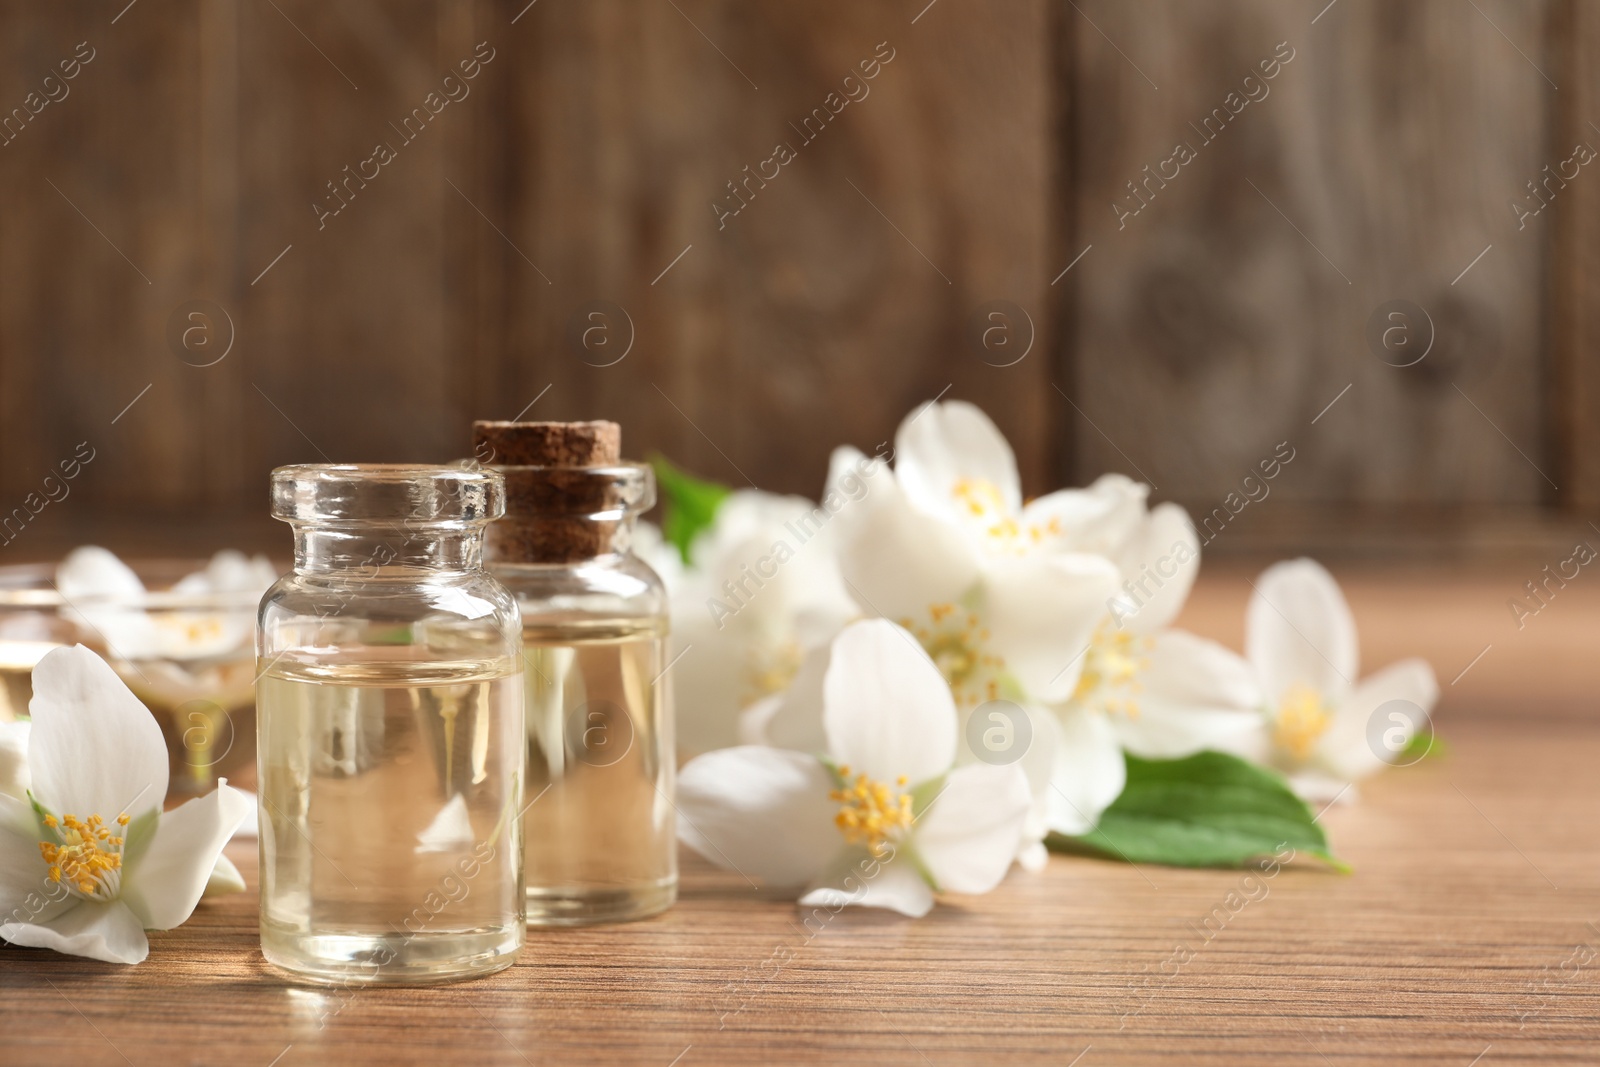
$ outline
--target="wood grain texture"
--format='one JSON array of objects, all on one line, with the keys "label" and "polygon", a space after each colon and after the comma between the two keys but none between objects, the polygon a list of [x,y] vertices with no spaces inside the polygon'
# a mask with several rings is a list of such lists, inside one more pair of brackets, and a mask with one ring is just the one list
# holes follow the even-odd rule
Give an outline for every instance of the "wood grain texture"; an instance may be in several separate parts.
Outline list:
[{"label": "wood grain texture", "polygon": [[[81,439],[100,449],[96,467],[36,521],[42,537],[159,540],[201,517],[254,545],[278,537],[261,507],[268,468],[289,461],[458,458],[472,417],[528,417],[618,419],[635,457],[660,448],[705,476],[815,494],[834,444],[876,447],[914,404],[941,393],[984,405],[1014,442],[1028,493],[1125,469],[1199,510],[1215,507],[1280,439],[1302,450],[1275,492],[1316,509],[1462,506],[1460,545],[1478,539],[1475,515],[1592,502],[1595,409],[1589,337],[1594,186],[1586,169],[1522,228],[1508,204],[1589,133],[1594,19],[1576,0],[1335,4],[1326,10],[1248,0],[1209,5],[1010,2],[996,12],[949,2],[836,3],[519,4],[492,0],[226,3],[166,8],[114,3],[0,11],[7,109],[85,40],[97,59],[0,154],[0,183],[13,198],[0,229],[0,506],[11,508]],[[1297,58],[1123,230],[1110,205],[1282,41]],[[1377,304],[1396,296],[1418,301],[1436,326],[1429,357],[1405,370],[1380,365],[1362,335]],[[180,305],[203,298],[230,316],[234,349],[216,367],[187,366],[167,335]],[[413,142],[394,129],[482,41],[497,57]],[[723,226],[711,206],[783,141],[797,154]],[[883,43],[896,57],[813,138],[802,126]],[[399,155],[322,222],[311,207],[385,140]],[[1003,353],[977,343],[1003,300]],[[607,351],[580,344],[600,300]]]},{"label": "wood grain texture", "polygon": [[[238,262],[246,291],[240,345],[249,428],[243,469],[254,473],[252,494],[271,465],[294,461],[443,461],[466,453],[470,429],[467,402],[471,373],[454,309],[471,303],[474,279],[456,233],[476,217],[446,182],[461,144],[471,143],[488,80],[505,75],[490,61],[458,102],[446,97],[442,79],[473,53],[473,34],[457,31],[449,19],[462,6],[414,2],[241,6],[241,33],[252,45],[241,59],[241,128],[254,133],[242,141],[243,216]],[[381,144],[393,155],[388,163],[366,164]],[[283,259],[252,283],[283,252]]]},{"label": "wood grain texture", "polygon": [[[983,402],[1015,442],[1030,491],[1052,484],[1049,315],[1052,65],[1041,0],[1014,4],[1002,21],[962,6],[664,4],[350,3],[193,4],[157,17],[148,10],[0,11],[15,102],[83,38],[99,50],[72,90],[0,156],[9,191],[31,207],[0,220],[1,489],[18,497],[84,436],[106,444],[72,504],[40,516],[56,535],[106,519],[261,517],[267,471],[277,463],[324,460],[449,460],[465,454],[472,417],[511,417],[542,396],[528,417],[612,416],[627,426],[630,455],[663,449],[710,476],[782,490],[819,491],[829,450],[845,440],[872,449],[916,403],[947,391]],[[231,322],[232,350],[217,366],[191,367],[170,350],[168,325],[182,303],[204,299]],[[987,366],[970,328],[982,306],[1002,299],[1022,310],[1013,347],[1031,351],[1016,367]],[[449,104],[412,138],[399,127],[481,42],[494,52],[466,98]],[[599,368],[578,343],[594,300],[610,301],[630,322],[624,362]],[[710,205],[784,141],[797,156],[724,228]],[[376,178],[359,176],[379,142],[397,153]],[[864,85],[858,66],[881,48],[894,58]],[[830,117],[809,144],[800,128],[816,107]]]},{"label": "wood grain texture", "polygon": [[[1538,616],[1538,642],[1499,634],[1503,576],[1373,573],[1344,575],[1362,632],[1366,670],[1415,651],[1432,657],[1447,693],[1438,717],[1450,754],[1363,784],[1360,800],[1323,815],[1336,850],[1356,868],[1348,878],[1296,865],[1252,884],[1241,872],[1168,870],[1054,856],[1042,875],[1013,874],[991,895],[948,899],[922,921],[852,909],[807,928],[793,904],[763,898],[738,877],[687,858],[682,903],[657,920],[608,928],[534,934],[518,966],[487,979],[438,989],[340,991],[292,985],[262,963],[251,895],[206,902],[187,926],[153,937],[151,960],[131,970],[19,948],[0,948],[6,1064],[102,1063],[391,1064],[836,1064],[859,1059],[893,1065],[1008,1063],[1077,1064],[1346,1064],[1591,1063],[1600,1034],[1600,828],[1588,814],[1600,803],[1600,728],[1585,662],[1600,598],[1577,585]],[[1241,575],[1212,575],[1195,593],[1184,623],[1235,644],[1248,585]],[[1448,667],[1486,639],[1519,660],[1489,683],[1493,655],[1452,688]],[[1235,891],[1248,900],[1221,922],[1203,923]],[[229,846],[253,884],[253,848]]]},{"label": "wood grain texture", "polygon": [[[984,404],[1015,442],[1026,483],[1042,489],[1051,474],[1047,291],[1052,240],[1042,224],[1051,200],[1050,58],[1043,3],[1010,4],[1003,20],[962,4],[933,7],[912,25],[922,5],[680,3],[643,6],[609,0],[581,6],[542,5],[527,12],[507,50],[514,76],[506,136],[527,147],[509,159],[506,232],[549,281],[496,242],[490,248],[507,279],[506,337],[483,396],[507,417],[549,385],[539,418],[618,417],[631,455],[658,447],[708,477],[817,494],[831,448],[846,441],[871,451],[916,404],[948,390]],[[1012,367],[986,366],[967,329],[983,304],[1001,299],[1025,309],[1037,330],[1031,354]],[[574,342],[597,300],[612,305],[604,320],[612,348],[586,353]],[[795,153],[787,165],[763,166],[781,143]],[[630,336],[634,345],[622,361],[602,367]],[[862,61],[873,61],[876,77],[862,78]]]},{"label": "wood grain texture", "polygon": [[[208,453],[201,443],[217,436],[204,385],[164,349],[167,312],[209,283],[207,248],[215,249],[204,198],[212,160],[200,116],[209,18],[198,18],[198,4],[179,4],[170,19],[123,19],[86,7],[55,10],[12,8],[5,13],[5,114],[53,91],[43,80],[52,75],[59,100],[46,105],[0,149],[0,171],[13,206],[0,219],[0,395],[4,413],[0,473],[9,511],[84,440],[96,451],[95,465],[75,488],[102,508],[200,507],[208,498]],[[112,420],[150,384],[138,422]],[[77,56],[88,59],[69,80],[59,66]]]},{"label": "wood grain texture", "polygon": [[[1547,215],[1552,248],[1549,281],[1550,340],[1552,367],[1548,390],[1559,469],[1554,476],[1563,487],[1560,501],[1570,509],[1591,514],[1600,506],[1600,318],[1600,252],[1591,236],[1600,225],[1600,186],[1599,175],[1581,173],[1579,178],[1558,188]],[[1600,96],[1600,74],[1593,58],[1600,47],[1600,14],[1590,5],[1570,0],[1560,5],[1551,27],[1551,53],[1562,85],[1552,149],[1563,160],[1580,144],[1600,151],[1600,129],[1595,126]]]},{"label": "wood grain texture", "polygon": [[[1077,246],[1094,245],[1080,266],[1075,370],[1080,478],[1108,467],[1147,478],[1187,502],[1210,507],[1285,439],[1300,451],[1278,489],[1286,498],[1390,505],[1553,500],[1542,386],[1541,303],[1548,220],[1519,232],[1507,205],[1543,167],[1556,92],[1540,71],[1548,4],[1345,2],[1333,7],[1242,2],[1224,5],[1084,3],[1075,19]],[[1381,364],[1363,337],[1370,317],[1386,300],[1413,300],[1431,316],[1436,337],[1424,361],[1403,369]],[[1195,151],[1192,162],[1158,171],[1178,143]],[[1258,64],[1293,54],[1271,81],[1262,81]]]}]

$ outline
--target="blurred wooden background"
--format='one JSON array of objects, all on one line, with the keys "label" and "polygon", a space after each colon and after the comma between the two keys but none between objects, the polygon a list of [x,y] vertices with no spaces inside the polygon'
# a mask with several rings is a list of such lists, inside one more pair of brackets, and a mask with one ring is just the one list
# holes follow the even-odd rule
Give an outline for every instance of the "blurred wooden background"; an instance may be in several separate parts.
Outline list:
[{"label": "blurred wooden background", "polygon": [[[1576,0],[113,0],[0,6],[0,514],[21,506],[80,441],[96,458],[1,551],[15,560],[57,551],[65,541],[288,543],[265,517],[266,475],[272,465],[328,459],[448,460],[466,452],[473,417],[621,420],[630,454],[655,450],[712,479],[816,495],[830,448],[849,441],[870,451],[914,405],[939,394],[979,402],[1016,446],[1030,493],[1082,482],[1109,468],[1146,479],[1200,517],[1286,442],[1295,451],[1268,496],[1230,514],[1212,549],[1454,552],[1567,544],[1600,502],[1600,168],[1568,163],[1577,145],[1600,146],[1600,13]],[[1382,362],[1368,341],[1369,319],[1403,298],[1424,309],[1433,336],[1426,358],[1408,368]],[[1197,154],[1132,217],[1130,185],[1189,142]],[[744,188],[748,204],[721,220],[730,186],[789,144],[795,158]],[[1260,93],[1260,63],[1291,51],[1265,92],[1232,115],[1229,93]],[[333,197],[381,141],[396,157]],[[467,94],[399,131],[430,93]],[[1208,144],[1197,129],[1217,107],[1230,119]],[[59,63],[93,50],[69,82]]]}]

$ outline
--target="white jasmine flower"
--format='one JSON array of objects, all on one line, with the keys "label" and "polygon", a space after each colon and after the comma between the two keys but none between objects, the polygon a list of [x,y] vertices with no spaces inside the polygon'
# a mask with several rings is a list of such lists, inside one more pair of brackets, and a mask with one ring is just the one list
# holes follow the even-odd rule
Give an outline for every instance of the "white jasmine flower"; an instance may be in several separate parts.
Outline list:
[{"label": "white jasmine flower", "polygon": [[1071,699],[1054,708],[1062,736],[1050,768],[1051,784],[1043,799],[1050,828],[1071,836],[1088,832],[1125,784],[1124,750],[1148,759],[1175,759],[1209,748],[1246,756],[1254,751],[1260,728],[1260,693],[1250,666],[1235,653],[1214,642],[1168,627],[1184,605],[1198,562],[1200,545],[1184,510],[1166,503],[1147,513],[1144,506],[1145,488],[1108,475],[1089,490],[1117,496],[1116,542],[1123,574],[1130,574],[1084,650],[1082,666]]},{"label": "white jasmine flower", "polygon": [[1200,566],[1200,542],[1187,513],[1175,504],[1145,507],[1150,488],[1118,475],[1107,475],[1082,492],[1102,502],[1099,517],[1082,527],[1073,543],[1108,553],[1123,574],[1122,584],[1083,652],[1083,664],[1070,700],[1053,707],[1063,736],[1050,767],[1050,789],[1043,794],[1048,825],[1062,833],[1086,833],[1121,792],[1127,775],[1123,751],[1152,760],[1173,760],[1208,749],[1250,756],[1261,732],[1261,693],[1249,665],[1235,652],[1170,625],[1181,611]]},{"label": "white jasmine flower", "polygon": [[1208,748],[1247,757],[1257,754],[1261,726],[1260,691],[1249,665],[1237,654],[1213,642],[1176,629],[1163,630],[1152,636],[1106,627],[1096,631],[1072,699],[1053,709],[1061,733],[1050,768],[1050,787],[1044,797],[1050,829],[1074,836],[1092,829],[1104,809],[1119,795],[1125,783],[1124,751],[1149,759],[1177,759]]},{"label": "white jasmine flower", "polygon": [[[1358,683],[1358,645],[1356,629],[1348,604],[1333,577],[1315,561],[1301,559],[1275,564],[1258,578],[1246,618],[1246,652],[1264,698],[1265,727],[1257,743],[1261,758],[1283,771],[1296,791],[1308,799],[1332,800],[1347,792],[1349,784],[1386,765],[1378,747],[1369,741],[1369,722],[1380,707],[1391,700],[1404,700],[1429,714],[1438,698],[1438,687],[1431,667],[1421,659],[1401,660]],[[1408,721],[1399,727],[1408,741],[1415,722]],[[1397,728],[1385,719],[1384,730]]]},{"label": "white jasmine flower", "polygon": [[1149,635],[1167,628],[1178,616],[1199,572],[1200,548],[1197,533],[1185,509],[1171,501],[1148,508],[1149,487],[1119,474],[1106,474],[1084,490],[1070,490],[1101,501],[1101,518],[1081,525],[1067,542],[1079,550],[1101,552],[1117,565],[1122,575],[1117,600],[1107,606],[1116,629]]},{"label": "white jasmine flower", "polygon": [[[841,513],[838,522],[840,573],[863,612],[893,619],[913,635],[940,670],[959,711],[963,735],[968,718],[993,700],[1006,702],[1000,714],[1026,716],[1032,723],[1024,762],[1035,793],[1035,815],[1028,819],[1020,857],[1033,870],[1044,863],[1045,805],[1054,755],[1084,739],[1061,731],[1039,705],[1068,698],[1076,686],[1083,648],[1115,591],[1118,571],[1105,557],[1062,550],[1025,549],[1016,553],[981,552],[972,537],[950,520],[932,517],[911,507],[893,472],[878,468],[862,501]],[[801,749],[816,740],[821,716],[820,681],[828,667],[826,649],[818,649],[801,667],[788,693],[748,708],[742,726],[745,737]],[[1099,800],[1104,784],[1095,786],[1096,803],[1102,808],[1121,790],[1122,756],[1114,746],[1089,752],[1092,769],[1117,776],[1107,798]],[[834,468],[865,461],[858,452],[844,448],[835,453]],[[974,759],[964,745],[962,762]]]},{"label": "white jasmine flower", "polygon": [[1260,691],[1250,667],[1241,656],[1217,643],[1175,628],[1147,636],[1120,632],[1098,637],[1086,655],[1086,664],[1073,698],[1060,713],[1099,715],[1108,720],[1121,748],[1147,759],[1177,759],[1208,749],[1241,754],[1251,749],[1259,725]]},{"label": "white jasmine flower", "polygon": [[956,766],[958,717],[947,683],[908,633],[883,620],[853,623],[836,638],[822,684],[825,754],[819,756],[788,749],[748,746],[707,753],[688,762],[678,778],[681,840],[714,862],[764,880],[772,887],[798,890],[802,906],[868,905],[920,917],[932,907],[935,891],[984,893],[1000,882],[1018,849],[1030,799],[1026,777],[1018,766]]},{"label": "white jasmine flower", "polygon": [[839,577],[832,540],[832,513],[827,505],[848,506],[849,496],[834,482],[819,505],[797,496],[781,496],[755,490],[736,490],[722,503],[711,526],[699,534],[691,546],[692,565],[681,571],[673,597],[672,669],[679,748],[692,754],[737,743],[739,712],[758,700],[787,687],[807,652],[830,641],[850,618],[860,614]]},{"label": "white jasmine flower", "polygon": [[[909,415],[897,431],[894,470],[873,476],[863,503],[840,519],[840,571],[863,610],[896,620],[914,633],[944,674],[963,716],[1026,717],[1030,737],[1021,756],[1034,796],[1019,859],[1030,869],[1044,864],[1043,839],[1054,806],[1079,806],[1091,821],[1121,792],[1125,771],[1121,749],[1104,718],[1058,718],[1045,708],[1068,701],[1077,690],[1093,636],[1117,595],[1122,573],[1112,553],[1130,554],[1145,543],[1144,488],[1106,478],[1090,489],[1056,492],[1024,505],[1013,451],[993,423],[970,403],[928,404]],[[816,716],[785,711],[804,702],[804,691],[784,703],[752,710],[751,723],[780,743],[792,743],[810,731],[794,726]],[[1168,592],[1150,614],[1186,589],[1193,573],[1175,569]],[[833,464],[862,462],[858,452],[841,448]]]},{"label": "white jasmine flower", "polygon": [[951,526],[980,555],[1008,556],[1067,547],[1116,519],[1114,494],[1069,490],[1053,493],[1024,505],[1014,452],[993,422],[977,407],[961,400],[922,405],[902,422],[895,437],[895,480],[911,509]]},{"label": "white jasmine flower", "polygon": [[1014,452],[993,422],[978,407],[958,400],[922,406],[907,417],[896,434],[894,477],[911,508],[959,530],[979,559],[1046,553],[1086,553],[1106,558],[1119,568],[1128,600],[1123,613],[1147,615],[1145,631],[1155,630],[1175,617],[1198,571],[1199,552],[1192,525],[1183,509],[1171,503],[1148,509],[1149,487],[1119,474],[1105,474],[1088,488],[1058,490],[1023,504]]},{"label": "white jasmine flower", "polygon": [[43,947],[111,962],[138,963],[149,953],[145,929],[171,929],[186,920],[214,876],[220,883],[239,879],[236,869],[218,863],[223,846],[246,813],[247,801],[227,784],[164,815],[161,810],[168,783],[168,755],[156,722],[106,663],[86,648],[74,645],[49,652],[34,669],[25,796],[18,774],[0,788],[19,791],[0,793],[0,938],[18,945]]},{"label": "white jasmine flower", "polygon": [[[1036,548],[1030,539],[995,533],[988,549],[970,522],[954,518],[960,508],[937,514],[916,505],[901,480],[902,458],[891,473],[849,447],[836,450],[833,467],[867,465],[875,471],[859,504],[842,510],[837,521],[840,573],[862,611],[894,620],[914,634],[946,677],[957,703],[964,711],[993,699],[1045,702],[1065,699],[1076,686],[1079,656],[1116,589],[1118,569],[1102,555]],[[970,481],[952,474],[944,480],[955,486],[950,493],[970,493]],[[925,469],[917,476],[924,487],[933,479]],[[915,416],[902,426],[903,438]],[[1001,542],[1017,551],[999,551]]]}]

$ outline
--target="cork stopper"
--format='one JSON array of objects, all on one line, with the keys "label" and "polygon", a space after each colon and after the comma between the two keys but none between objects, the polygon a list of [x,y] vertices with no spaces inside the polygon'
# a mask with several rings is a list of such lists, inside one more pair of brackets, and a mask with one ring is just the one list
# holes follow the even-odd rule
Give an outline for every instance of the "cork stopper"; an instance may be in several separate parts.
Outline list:
[{"label": "cork stopper", "polygon": [[619,462],[621,430],[617,423],[603,420],[572,422],[519,422],[478,420],[473,423],[475,453],[485,464],[510,466],[581,467],[612,465]]},{"label": "cork stopper", "polygon": [[506,517],[489,525],[485,544],[489,559],[502,562],[569,563],[592,558],[612,550],[619,523],[590,517],[599,513],[615,511],[620,500],[614,483],[594,470],[621,463],[620,425],[609,421],[559,422],[479,421],[473,423],[474,455],[504,474],[506,485]]}]

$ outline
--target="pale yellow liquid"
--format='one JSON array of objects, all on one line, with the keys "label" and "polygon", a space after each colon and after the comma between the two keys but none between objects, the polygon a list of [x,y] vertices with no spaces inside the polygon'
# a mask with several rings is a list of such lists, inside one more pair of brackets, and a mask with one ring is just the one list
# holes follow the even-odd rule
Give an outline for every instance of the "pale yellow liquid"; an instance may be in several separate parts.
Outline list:
[{"label": "pale yellow liquid", "polygon": [[239,660],[219,663],[172,678],[170,665],[158,662],[131,663],[113,661],[114,668],[156,719],[169,749],[169,790],[203,794],[215,788],[217,777],[237,777],[240,768],[254,761],[254,658],[247,655]]},{"label": "pale yellow liquid", "polygon": [[673,743],[667,679],[657,679],[666,666],[664,626],[658,621],[630,619],[525,626],[523,631],[528,755],[527,811],[524,817],[528,923],[535,925],[571,925],[641,918],[664,910],[676,900],[677,878],[673,785]]},{"label": "pale yellow liquid", "polygon": [[435,982],[487,973],[513,963],[524,940],[520,826],[522,750],[521,680],[514,661],[439,664],[408,661],[409,648],[362,650],[360,666],[283,659],[268,665],[257,690],[261,815],[261,940],[267,961],[316,981],[344,983]]}]

